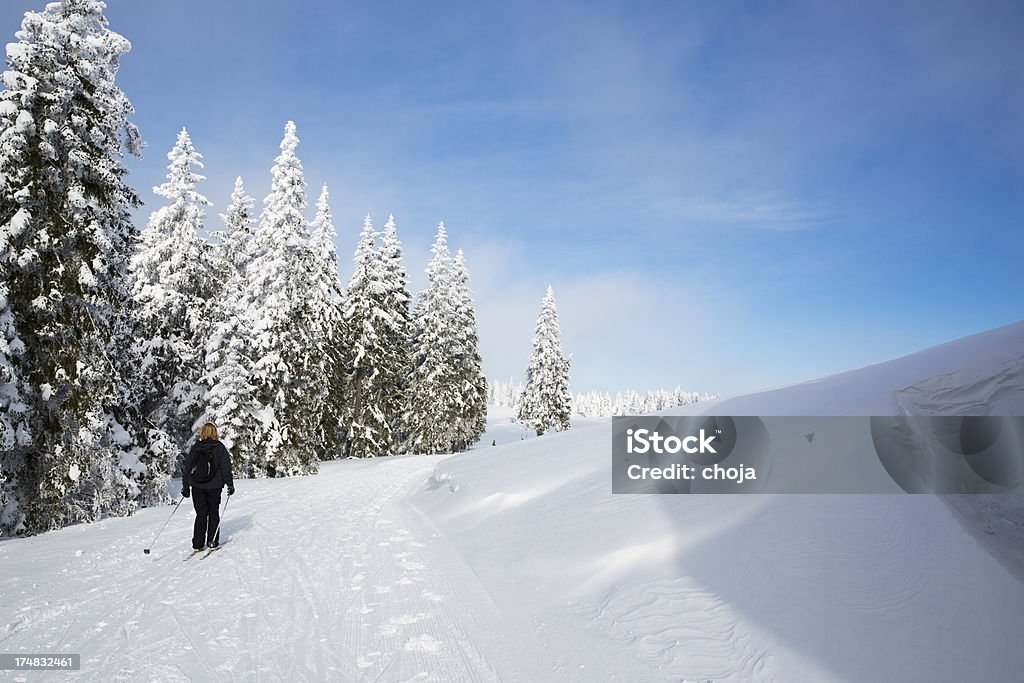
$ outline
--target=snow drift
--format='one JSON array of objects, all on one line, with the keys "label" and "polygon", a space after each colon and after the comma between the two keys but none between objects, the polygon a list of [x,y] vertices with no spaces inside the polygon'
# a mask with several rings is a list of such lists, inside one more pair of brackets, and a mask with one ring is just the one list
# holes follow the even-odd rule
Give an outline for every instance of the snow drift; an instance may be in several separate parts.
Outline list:
[{"label": "snow drift", "polygon": [[[1024,629],[1024,585],[966,532],[985,523],[987,540],[1003,561],[1024,545],[1019,527],[1006,526],[1000,539],[991,528],[1019,503],[1018,496],[973,497],[995,507],[963,527],[939,497],[925,495],[659,496],[610,496],[610,427],[603,424],[450,458],[432,476],[447,486],[422,490],[415,500],[473,570],[501,610],[551,666],[551,680],[1012,680],[1024,672],[1024,654],[1014,640]],[[1024,324],[1019,323],[880,364],[789,387],[676,409],[718,415],[1024,414]],[[960,500],[966,509],[977,512],[979,506]]]}]

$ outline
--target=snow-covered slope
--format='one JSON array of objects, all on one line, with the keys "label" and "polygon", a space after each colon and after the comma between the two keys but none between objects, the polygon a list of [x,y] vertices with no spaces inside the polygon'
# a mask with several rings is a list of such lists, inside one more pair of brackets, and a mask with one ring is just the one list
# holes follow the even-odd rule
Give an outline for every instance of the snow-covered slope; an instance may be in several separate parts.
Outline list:
[{"label": "snow-covered slope", "polygon": [[[420,493],[416,500],[481,580],[497,604],[552,668],[553,680],[885,680],[918,681],[1019,680],[1024,667],[1024,652],[1016,641],[1024,629],[1024,586],[970,536],[939,497],[921,495],[689,496],[610,496],[610,429],[605,424],[446,460],[433,476],[446,485]],[[704,414],[835,415],[926,413],[1024,414],[1024,324],[1016,324],[878,365],[782,389],[688,407]],[[1023,541],[1019,529],[1006,543]]]},{"label": "snow-covered slope", "polygon": [[[579,424],[570,432],[528,438],[498,410],[484,443],[466,455],[327,462],[318,476],[239,482],[224,518],[225,547],[206,559],[186,558],[193,516],[187,503],[174,515],[150,556],[141,553],[172,509],[164,508],[0,544],[0,653],[82,653],[82,671],[60,675],[71,680],[604,681],[890,680],[909,681],[1019,680],[1024,667],[1024,586],[970,536],[939,497],[918,495],[694,496],[611,496],[609,423]],[[1019,385],[1024,326],[1017,325],[863,370],[702,408],[712,412],[843,414],[898,412],[910,386],[916,406],[964,405],[990,395],[993,412],[1024,412]],[[52,680],[53,674],[26,672],[8,676],[15,680]],[[1001,526],[985,539],[1005,540]]]}]

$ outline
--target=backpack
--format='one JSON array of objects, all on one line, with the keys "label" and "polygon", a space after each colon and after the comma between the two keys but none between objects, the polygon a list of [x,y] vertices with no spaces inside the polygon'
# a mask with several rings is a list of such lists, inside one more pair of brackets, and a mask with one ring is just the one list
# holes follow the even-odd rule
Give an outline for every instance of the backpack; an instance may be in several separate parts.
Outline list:
[{"label": "backpack", "polygon": [[213,449],[208,448],[204,448],[197,451],[196,459],[190,474],[190,480],[195,483],[207,483],[213,478],[217,471]]}]

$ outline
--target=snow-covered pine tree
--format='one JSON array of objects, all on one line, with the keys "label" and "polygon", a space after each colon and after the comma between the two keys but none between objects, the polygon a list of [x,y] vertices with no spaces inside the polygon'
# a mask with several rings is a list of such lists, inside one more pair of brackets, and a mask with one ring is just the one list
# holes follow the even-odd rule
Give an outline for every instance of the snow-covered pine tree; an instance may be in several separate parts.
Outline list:
[{"label": "snow-covered pine tree", "polygon": [[459,381],[460,420],[455,424],[453,450],[460,451],[467,449],[478,441],[486,429],[487,409],[487,381],[483,374],[477,326],[464,254],[460,248],[453,261],[452,291],[454,307],[454,318],[451,325],[453,344],[451,351],[455,366],[454,375]]},{"label": "snow-covered pine tree", "polygon": [[193,438],[193,423],[203,404],[204,349],[212,322],[208,303],[215,289],[215,278],[207,243],[201,239],[206,208],[210,203],[196,188],[204,178],[197,170],[203,168],[202,155],[197,152],[187,131],[183,127],[167,157],[169,162],[166,182],[152,189],[154,193],[166,199],[167,203],[152,213],[146,230],[142,233],[140,246],[131,263],[133,294],[138,310],[137,337],[141,355],[140,378],[143,391],[141,406],[143,416],[151,426],[151,451],[142,459],[146,467],[143,503],[150,503],[160,499],[165,484],[179,455]]},{"label": "snow-covered pine tree", "polygon": [[348,406],[347,417],[348,430],[345,452],[348,457],[374,457],[387,454],[393,443],[390,425],[383,406],[382,384],[379,380],[381,369],[387,365],[386,354],[388,350],[382,334],[386,312],[384,308],[383,263],[375,243],[377,234],[367,214],[354,255],[354,271],[345,292],[345,329],[350,345],[346,355],[347,385],[346,397]]},{"label": "snow-covered pine tree", "polygon": [[269,437],[263,422],[256,418],[258,399],[256,389],[251,381],[253,362],[252,322],[248,314],[247,304],[258,295],[249,291],[248,271],[254,248],[254,200],[247,194],[240,176],[236,181],[227,211],[221,216],[224,226],[215,249],[215,260],[220,281],[216,293],[209,306],[214,319],[205,349],[203,385],[208,389],[204,397],[208,411],[200,419],[212,419],[219,427],[221,439],[231,452],[234,472],[251,477],[258,467],[252,461],[258,452],[258,446]]},{"label": "snow-covered pine tree", "polygon": [[553,289],[549,286],[543,300],[541,313],[536,323],[532,350],[526,375],[526,381],[517,418],[541,435],[552,428],[561,431],[569,428],[572,409],[569,387],[569,374],[570,360],[562,353],[559,324]]},{"label": "snow-covered pine tree", "polygon": [[311,226],[310,247],[312,251],[314,268],[312,275],[314,285],[309,293],[313,327],[317,342],[314,347],[316,376],[323,399],[321,416],[318,421],[318,438],[321,444],[320,459],[333,459],[340,455],[346,429],[343,425],[345,387],[344,350],[345,337],[344,333],[341,286],[338,268],[338,260],[334,239],[336,234],[329,205],[328,186],[324,184],[316,206],[316,213]]},{"label": "snow-covered pine tree", "polygon": [[225,229],[213,232],[211,236],[215,241],[211,254],[217,279],[217,293],[214,298],[219,295],[220,291],[231,277],[245,271],[252,256],[254,233],[253,223],[255,217],[254,200],[245,190],[242,178],[237,176],[226,212],[220,216]]},{"label": "snow-covered pine tree", "polygon": [[5,454],[4,476],[14,495],[5,506],[3,531],[39,531],[108,514],[126,514],[134,510],[137,487],[129,475],[139,469],[138,457],[142,446],[129,371],[133,361],[129,343],[133,313],[128,278],[128,261],[137,236],[128,212],[140,202],[125,180],[124,152],[138,156],[143,142],[129,118],[134,109],[115,82],[120,58],[131,49],[127,40],[109,29],[99,0],[65,0],[25,14],[17,40],[7,46],[7,71],[2,75],[5,88],[0,94],[0,258],[5,304],[0,307],[4,322],[7,405],[25,405],[25,413],[17,413],[15,430],[27,429],[32,441],[15,438],[14,452]]},{"label": "snow-covered pine tree", "polygon": [[253,338],[252,381],[258,392],[257,417],[266,428],[267,438],[257,446],[253,457],[262,459],[261,467],[254,474],[261,476],[286,476],[312,473],[317,470],[317,422],[321,416],[323,396],[316,390],[315,367],[311,364],[312,350],[319,342],[312,327],[312,316],[307,296],[312,286],[310,274],[314,269],[309,242],[309,229],[303,213],[307,205],[304,175],[296,150],[298,144],[295,123],[288,121],[272,173],[271,191],[265,199],[255,240],[256,250],[248,272],[245,307],[251,319]]},{"label": "snow-covered pine tree", "polygon": [[428,285],[417,299],[412,316],[411,364],[408,403],[404,420],[408,434],[405,446],[407,452],[429,454],[451,452],[454,441],[452,428],[461,418],[459,407],[459,380],[455,375],[450,351],[452,347],[452,323],[455,318],[453,296],[453,265],[448,246],[444,222],[439,224],[432,252],[432,257],[427,267]]},{"label": "snow-covered pine tree", "polygon": [[396,448],[408,437],[408,431],[403,419],[408,394],[410,361],[411,297],[408,287],[408,277],[404,266],[402,245],[397,235],[397,228],[393,215],[389,215],[381,240],[380,253],[382,262],[384,295],[383,302],[385,313],[379,333],[386,350],[383,355],[384,364],[380,368],[378,380],[381,386],[382,410],[387,417],[393,436],[392,447]]},{"label": "snow-covered pine tree", "polygon": [[21,529],[22,514],[18,510],[17,476],[22,468],[25,450],[30,444],[30,435],[25,397],[28,387],[19,373],[16,357],[22,355],[25,348],[17,333],[14,320],[14,312],[9,303],[8,279],[4,262],[0,259],[0,536],[15,534]]}]

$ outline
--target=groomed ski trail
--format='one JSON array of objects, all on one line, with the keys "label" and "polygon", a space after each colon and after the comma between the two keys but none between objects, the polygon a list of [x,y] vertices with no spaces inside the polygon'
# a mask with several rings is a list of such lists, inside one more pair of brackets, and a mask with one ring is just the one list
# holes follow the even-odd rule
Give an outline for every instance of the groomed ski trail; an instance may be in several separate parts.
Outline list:
[{"label": "groomed ski trail", "polygon": [[[325,463],[319,475],[285,480],[240,481],[220,530],[226,546],[205,560],[180,561],[189,546],[194,515],[186,499],[149,555],[141,553],[170,507],[145,510],[133,517],[73,527],[30,539],[0,543],[0,562],[6,567],[0,582],[0,652],[81,653],[82,670],[61,675],[70,680],[226,680],[467,681],[519,680],[531,674],[538,658],[507,638],[517,627],[508,624],[470,570],[407,500],[410,489],[425,485],[438,457],[401,457],[374,460]],[[17,680],[42,680],[53,673],[24,671]]]}]

